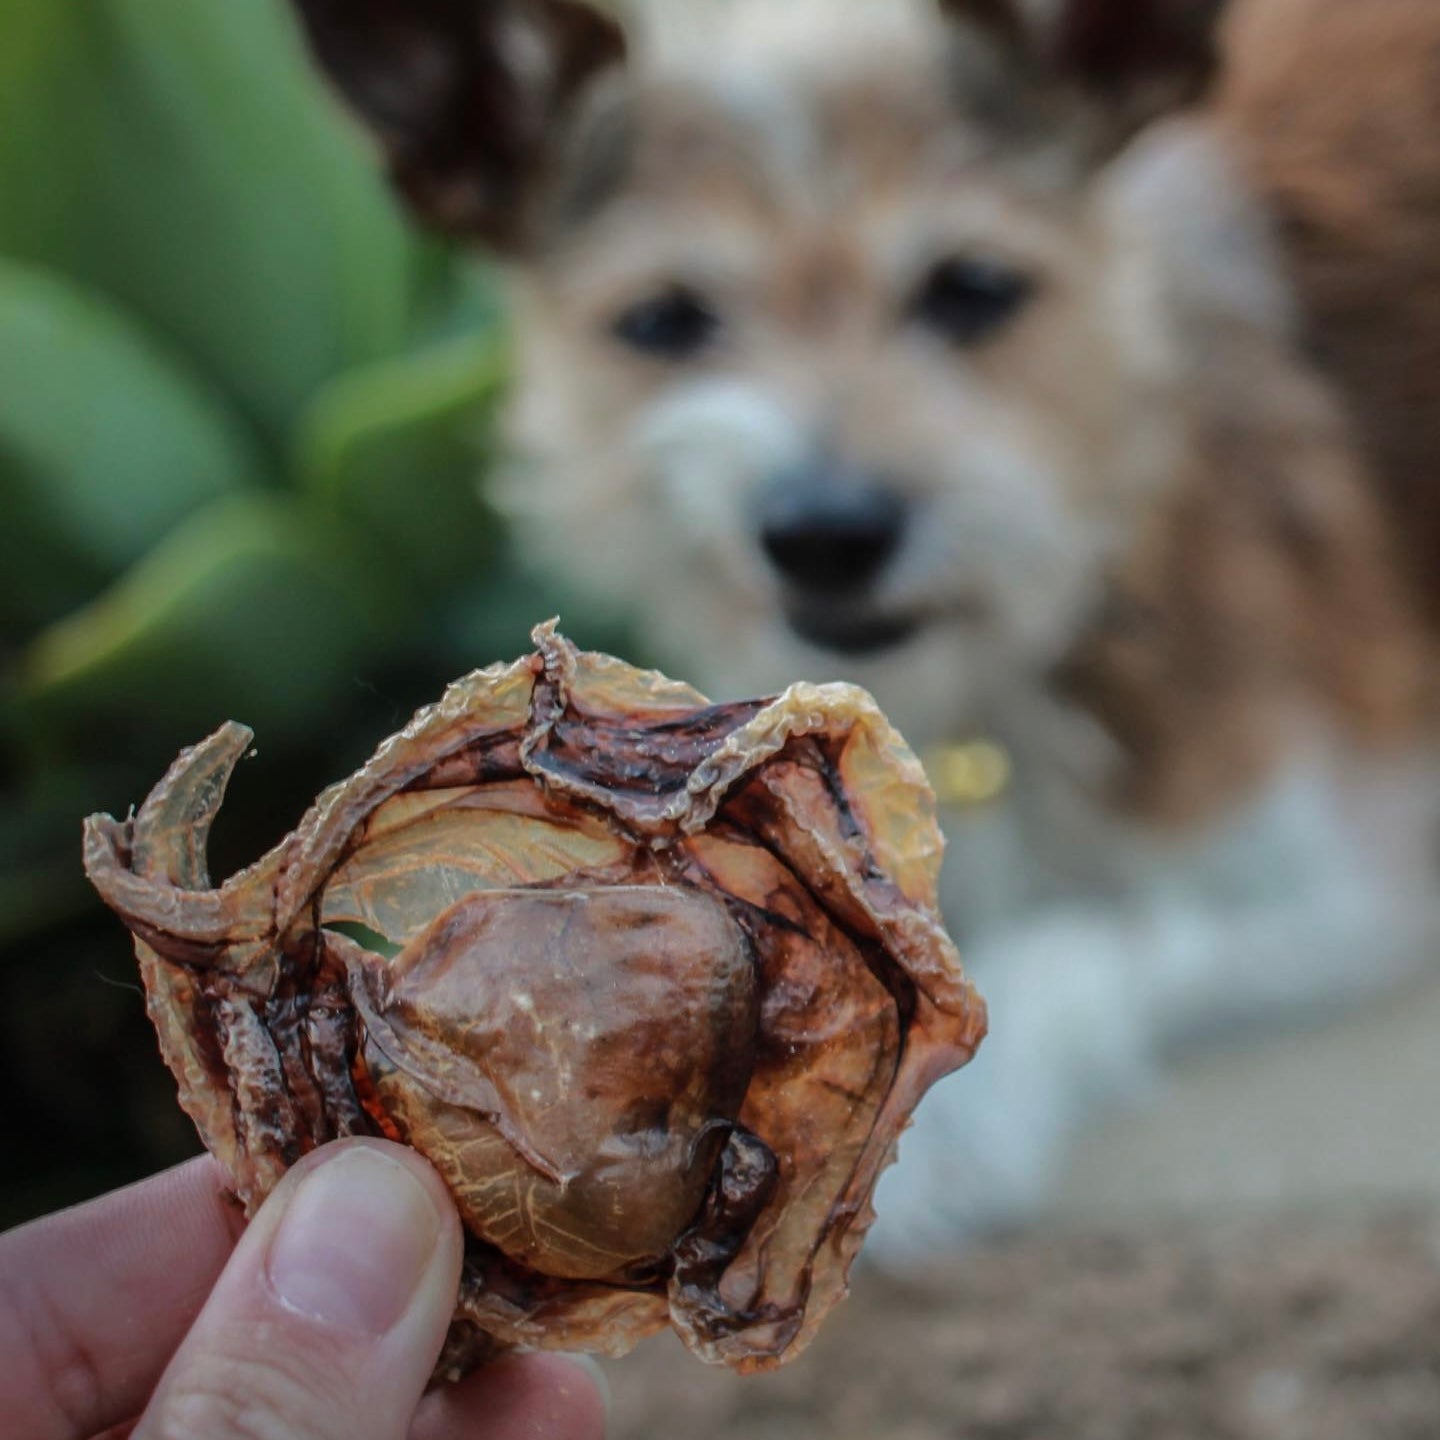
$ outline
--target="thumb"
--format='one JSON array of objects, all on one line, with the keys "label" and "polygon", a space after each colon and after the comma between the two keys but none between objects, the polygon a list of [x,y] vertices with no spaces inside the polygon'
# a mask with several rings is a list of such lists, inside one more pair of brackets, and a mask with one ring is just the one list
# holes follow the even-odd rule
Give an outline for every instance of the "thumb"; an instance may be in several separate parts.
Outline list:
[{"label": "thumb", "polygon": [[194,1326],[172,1361],[131,1440],[204,1436],[208,1440],[292,1440],[404,1440],[438,1354],[455,1304],[462,1253],[460,1224],[444,1187],[429,1166],[410,1150],[366,1139],[329,1146],[300,1162],[257,1212]]}]

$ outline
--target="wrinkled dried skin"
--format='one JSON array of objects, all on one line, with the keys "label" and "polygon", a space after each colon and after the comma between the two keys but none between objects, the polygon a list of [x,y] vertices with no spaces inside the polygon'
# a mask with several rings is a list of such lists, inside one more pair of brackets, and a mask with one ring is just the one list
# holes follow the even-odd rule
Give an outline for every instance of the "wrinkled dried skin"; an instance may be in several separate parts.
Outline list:
[{"label": "wrinkled dried skin", "polygon": [[940,840],[931,795],[915,760],[866,694],[847,686],[795,686],[777,700],[714,707],[689,688],[573,647],[543,626],[533,656],[468,676],[388,742],[357,775],[325,792],[295,832],[258,864],[214,889],[204,869],[207,832],[250,733],[232,724],[181,757],[132,821],[87,821],[86,867],[95,885],[133,930],[152,1017],[185,1106],[251,1212],[299,1157],[336,1136],[387,1135],[421,1150],[446,1178],[468,1228],[467,1261],[443,1375],[508,1345],[621,1353],[669,1322],[700,1358],[752,1371],[793,1357],[845,1291],[847,1273],[870,1221],[873,1187],[924,1089],[969,1058],[984,1031],[984,1013],[936,916]]}]

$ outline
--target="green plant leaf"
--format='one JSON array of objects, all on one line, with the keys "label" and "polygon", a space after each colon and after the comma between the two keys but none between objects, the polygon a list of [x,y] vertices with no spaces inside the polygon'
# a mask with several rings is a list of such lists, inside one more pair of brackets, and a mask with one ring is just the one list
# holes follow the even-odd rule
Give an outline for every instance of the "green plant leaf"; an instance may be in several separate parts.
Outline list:
[{"label": "green plant leaf", "polygon": [[219,495],[264,478],[265,467],[242,424],[153,341],[102,301],[45,272],[0,259],[0,503],[6,519],[0,530],[0,627],[13,636],[92,598],[102,585],[145,553],[179,521]]},{"label": "green plant leaf", "polygon": [[169,753],[231,718],[245,719],[277,745],[295,741],[326,721],[361,661],[389,638],[405,613],[394,605],[387,577],[363,571],[334,537],[297,504],[275,497],[248,495],[221,500],[178,528],[162,545],[91,605],[44,631],[22,656],[14,705],[17,727],[34,762],[63,762],[65,754],[85,753],[100,765],[119,763],[137,745]]},{"label": "green plant leaf", "polygon": [[0,0],[0,251],[50,264],[104,291],[189,353],[211,378],[230,392],[277,447],[312,389],[345,368],[393,353],[405,343],[417,254],[379,176],[379,166],[312,74],[285,6],[270,0]]},{"label": "green plant leaf", "polygon": [[483,568],[493,542],[492,525],[477,492],[483,457],[491,446],[496,406],[509,371],[506,351],[493,332],[460,337],[341,377],[318,394],[298,434],[293,468],[302,486],[323,511],[362,531],[383,555],[385,563],[405,570],[408,581],[428,596],[440,595]]}]

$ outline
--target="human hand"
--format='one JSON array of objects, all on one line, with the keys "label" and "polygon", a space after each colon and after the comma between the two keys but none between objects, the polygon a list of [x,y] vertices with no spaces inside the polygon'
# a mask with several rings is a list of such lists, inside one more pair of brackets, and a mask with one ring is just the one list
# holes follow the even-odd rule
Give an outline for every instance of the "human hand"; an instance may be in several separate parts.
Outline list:
[{"label": "human hand", "polygon": [[0,1235],[0,1411],[10,1440],[260,1440],[597,1440],[603,1433],[603,1400],[587,1372],[560,1357],[527,1356],[505,1359],[427,1397],[423,1393],[453,1309],[461,1262],[462,1231],[453,1205],[434,1171],[412,1151],[382,1141],[358,1140],[330,1145],[297,1163],[247,1227],[224,1197],[223,1172],[208,1156],[86,1205]]}]

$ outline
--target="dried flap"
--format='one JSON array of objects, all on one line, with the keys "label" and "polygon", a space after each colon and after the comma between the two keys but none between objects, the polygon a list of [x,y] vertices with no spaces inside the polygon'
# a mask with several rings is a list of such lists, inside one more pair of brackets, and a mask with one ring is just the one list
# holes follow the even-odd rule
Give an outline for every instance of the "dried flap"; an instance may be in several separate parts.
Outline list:
[{"label": "dried flap", "polygon": [[356,775],[326,791],[293,834],[255,867],[212,889],[204,872],[205,834],[249,733],[231,725],[181,758],[132,822],[88,821],[85,863],[97,887],[135,932],[152,1013],[186,1107],[252,1209],[301,1153],[340,1134],[401,1136],[428,1155],[449,1181],[474,1236],[457,1318],[495,1343],[621,1351],[668,1317],[697,1355],[748,1371],[795,1355],[844,1291],[878,1176],[925,1087],[969,1058],[984,1032],[984,1006],[966,982],[935,908],[942,839],[921,767],[869,697],[851,686],[795,686],[775,700],[712,707],[692,689],[572,647],[550,625],[535,631],[536,654],[465,678],[382,747]]}]

